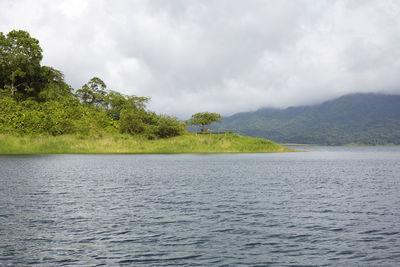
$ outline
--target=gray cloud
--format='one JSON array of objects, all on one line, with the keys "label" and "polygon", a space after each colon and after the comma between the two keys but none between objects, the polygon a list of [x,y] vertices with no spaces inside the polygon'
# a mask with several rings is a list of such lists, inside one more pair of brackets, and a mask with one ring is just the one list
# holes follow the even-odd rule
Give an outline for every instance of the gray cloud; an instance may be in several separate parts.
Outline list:
[{"label": "gray cloud", "polygon": [[0,4],[0,9],[4,15],[0,16],[0,28],[4,33],[14,29],[24,29],[40,40],[44,53],[44,63],[64,71],[67,80],[74,88],[78,88],[94,76],[99,76],[113,89],[124,93],[152,97],[150,108],[158,112],[173,114],[184,118],[195,112],[208,110],[228,114],[264,107],[282,107],[315,103],[352,92],[375,92],[400,93],[398,70],[400,66],[400,3],[394,0],[358,1],[303,0],[295,1],[235,1],[229,0],[201,1],[165,1],[161,0],[147,1],[66,0],[62,1],[38,0],[25,0],[17,1],[3,0]]}]

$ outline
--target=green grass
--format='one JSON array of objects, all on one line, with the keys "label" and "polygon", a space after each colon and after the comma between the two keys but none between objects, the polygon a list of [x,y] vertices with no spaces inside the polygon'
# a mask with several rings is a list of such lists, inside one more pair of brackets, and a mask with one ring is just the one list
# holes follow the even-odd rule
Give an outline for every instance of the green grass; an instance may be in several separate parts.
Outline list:
[{"label": "green grass", "polygon": [[269,140],[235,135],[185,135],[167,139],[149,140],[139,136],[121,135],[114,135],[98,137],[92,137],[72,135],[54,136],[22,136],[0,135],[0,154],[109,154],[138,153],[149,154],[156,153],[160,154],[177,153],[260,153],[289,152],[294,150],[288,149]]}]

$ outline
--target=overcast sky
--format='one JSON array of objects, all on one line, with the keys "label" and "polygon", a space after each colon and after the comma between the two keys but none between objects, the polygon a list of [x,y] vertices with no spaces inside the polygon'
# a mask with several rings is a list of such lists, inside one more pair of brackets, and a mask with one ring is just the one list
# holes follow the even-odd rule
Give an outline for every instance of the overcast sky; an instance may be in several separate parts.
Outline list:
[{"label": "overcast sky", "polygon": [[130,0],[86,0],[0,0],[0,31],[6,33],[14,29],[23,29],[39,40],[44,52],[43,64],[51,66],[63,71],[67,82],[77,89],[94,76],[102,78],[109,88],[127,94],[152,97],[149,108],[159,113],[167,113],[184,119],[194,113],[203,111],[218,112],[224,115],[266,107],[283,107],[317,103],[352,92],[371,92],[400,93],[400,0],[356,0],[352,1],[252,0],[209,0],[205,1],[175,0],[134,1]]}]

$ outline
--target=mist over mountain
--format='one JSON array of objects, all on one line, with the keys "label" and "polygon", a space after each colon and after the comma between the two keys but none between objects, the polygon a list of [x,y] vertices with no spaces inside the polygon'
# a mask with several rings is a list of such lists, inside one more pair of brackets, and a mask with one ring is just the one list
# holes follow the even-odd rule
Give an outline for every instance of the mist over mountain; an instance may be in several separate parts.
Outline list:
[{"label": "mist over mountain", "polygon": [[224,117],[222,122],[216,128],[235,129],[239,134],[270,139],[276,142],[287,143],[337,145],[352,144],[367,144],[371,145],[392,144],[400,145],[400,95],[368,94],[364,93],[346,95],[336,99],[312,106],[291,107],[284,109],[275,109],[265,108],[252,112],[238,113],[228,117]]}]

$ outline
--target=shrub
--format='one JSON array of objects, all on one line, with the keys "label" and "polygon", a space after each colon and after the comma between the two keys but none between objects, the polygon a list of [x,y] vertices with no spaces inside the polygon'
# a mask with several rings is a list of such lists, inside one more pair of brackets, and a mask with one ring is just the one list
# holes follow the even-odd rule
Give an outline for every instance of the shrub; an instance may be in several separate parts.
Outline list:
[{"label": "shrub", "polygon": [[179,120],[173,117],[163,115],[159,117],[158,126],[155,133],[157,137],[161,138],[165,138],[177,136],[182,135],[184,132],[184,125],[178,121]]}]

